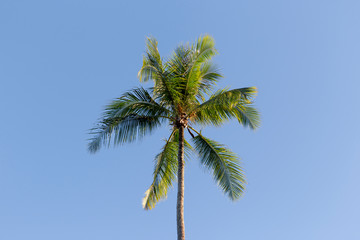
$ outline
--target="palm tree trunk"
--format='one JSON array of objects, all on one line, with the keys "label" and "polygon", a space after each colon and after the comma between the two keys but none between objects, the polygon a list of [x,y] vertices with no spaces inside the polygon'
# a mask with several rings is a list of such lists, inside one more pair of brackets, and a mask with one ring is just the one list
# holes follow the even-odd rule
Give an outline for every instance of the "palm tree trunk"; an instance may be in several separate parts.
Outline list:
[{"label": "palm tree trunk", "polygon": [[177,204],[177,232],[178,240],[185,240],[185,235],[184,214],[184,126],[180,126],[179,129],[179,140],[178,161],[178,183]]}]

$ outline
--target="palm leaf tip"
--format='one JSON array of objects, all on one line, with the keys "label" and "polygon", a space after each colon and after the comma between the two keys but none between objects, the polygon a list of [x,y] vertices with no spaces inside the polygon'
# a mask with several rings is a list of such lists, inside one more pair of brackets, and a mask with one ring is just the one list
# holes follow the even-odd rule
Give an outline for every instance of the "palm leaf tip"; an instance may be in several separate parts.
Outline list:
[{"label": "palm leaf tip", "polygon": [[145,210],[149,210],[154,209],[152,208],[156,205],[154,204],[150,204],[153,202],[155,202],[153,198],[150,202],[149,200],[149,196],[151,191],[151,189],[148,189],[145,193],[145,195],[143,199],[142,200],[142,206]]},{"label": "palm leaf tip", "polygon": [[235,108],[235,112],[237,119],[239,123],[246,127],[248,126],[249,128],[254,130],[258,128],[260,125],[260,115],[256,108],[253,107],[249,105],[237,105]]},{"label": "palm leaf tip", "polygon": [[87,148],[90,153],[93,154],[99,151],[102,145],[105,145],[110,142],[111,135],[111,131],[109,127],[104,124],[104,120],[98,124],[98,126],[91,129],[90,130],[89,134],[94,136],[92,138],[88,139],[88,148]]},{"label": "palm leaf tip", "polygon": [[90,139],[90,142],[88,144],[88,148],[87,148],[90,153],[92,154],[96,153],[99,149],[100,148],[99,145],[100,145],[98,141],[96,139],[94,140]]}]

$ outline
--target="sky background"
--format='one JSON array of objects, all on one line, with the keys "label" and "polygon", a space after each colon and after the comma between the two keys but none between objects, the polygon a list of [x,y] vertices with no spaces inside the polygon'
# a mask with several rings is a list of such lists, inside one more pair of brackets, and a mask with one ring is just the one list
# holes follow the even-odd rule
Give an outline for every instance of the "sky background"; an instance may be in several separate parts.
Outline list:
[{"label": "sky background", "polygon": [[214,37],[219,54],[215,59],[225,77],[218,86],[234,88],[256,86],[260,89],[255,103],[262,115],[262,125],[256,132],[239,126],[234,120],[219,128],[208,128],[203,130],[204,135],[225,144],[241,157],[248,182],[246,194],[234,204],[221,193],[208,172],[201,168],[196,158],[188,162],[185,171],[185,223],[187,240],[215,239],[274,240],[320,240],[360,240],[360,160],[360,93],[360,0],[324,0],[188,1],[146,1],[76,0],[43,1],[0,0],[0,240],[55,240],[176,239],[176,188],[171,191],[166,201],[160,202],[153,211],[144,211],[141,206],[141,200],[152,179],[153,161],[170,129],[166,126],[140,142],[110,149],[103,149],[93,156],[87,152],[88,131],[100,116],[104,106],[127,90],[140,85],[136,75],[142,64],[146,35],[158,38],[160,53],[166,58],[178,44],[193,41],[202,34],[207,33]]}]

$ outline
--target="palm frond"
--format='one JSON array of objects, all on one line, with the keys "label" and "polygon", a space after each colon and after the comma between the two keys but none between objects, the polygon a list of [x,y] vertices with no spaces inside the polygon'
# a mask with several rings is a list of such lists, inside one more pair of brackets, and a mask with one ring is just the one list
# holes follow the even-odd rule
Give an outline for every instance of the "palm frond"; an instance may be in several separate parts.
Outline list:
[{"label": "palm frond", "polygon": [[181,45],[176,48],[171,57],[166,63],[166,68],[168,76],[172,84],[176,97],[174,103],[176,105],[180,104],[183,105],[184,94],[185,92],[188,74],[190,66],[192,54],[192,50],[190,46],[186,45]]},{"label": "palm frond", "polygon": [[143,65],[138,73],[138,77],[140,81],[145,82],[150,80],[154,81],[153,93],[155,98],[159,99],[160,103],[169,107],[173,109],[175,104],[179,98],[179,94],[177,90],[177,85],[178,81],[174,81],[173,77],[171,77],[168,68],[168,63],[163,64],[161,58],[160,54],[157,47],[157,41],[153,38],[148,38],[146,46],[147,46],[146,53],[143,58]]},{"label": "palm frond", "polygon": [[211,66],[210,59],[217,53],[214,47],[214,41],[210,36],[206,35],[199,38],[195,44],[191,45],[181,45],[176,48],[171,58],[166,63],[166,69],[173,82],[176,82],[176,89],[179,94],[179,100],[184,108],[198,102],[197,100],[199,88],[200,90],[209,89],[210,81],[218,77],[217,74]]},{"label": "palm frond", "polygon": [[209,35],[205,35],[200,37],[199,37],[195,44],[196,60],[196,62],[201,63],[210,60],[213,56],[217,54],[217,50],[215,48],[215,43],[214,39],[210,36]]},{"label": "palm frond", "polygon": [[223,191],[228,195],[231,200],[235,200],[239,198],[244,191],[246,182],[244,177],[243,172],[239,166],[239,160],[237,156],[228,149],[222,145],[199,134],[193,139],[195,150],[199,155],[201,163],[207,168],[212,171],[214,179],[218,184]]},{"label": "palm frond", "polygon": [[146,89],[142,88],[136,88],[123,94],[120,98],[116,99],[107,106],[105,110],[104,116],[105,118],[114,117],[122,117],[131,114],[135,114],[147,116],[154,116],[169,117],[170,111],[164,106],[156,102],[152,97],[150,93]]},{"label": "palm frond", "polygon": [[[173,181],[176,180],[178,167],[178,157],[179,133],[178,129],[174,129],[162,150],[162,152],[156,156],[155,161],[155,166],[153,176],[153,182],[145,193],[145,197],[143,199],[143,206],[146,210],[150,210],[155,207],[156,203],[161,200],[166,198],[168,190],[172,185]],[[185,158],[190,159],[193,149],[191,145],[184,139]]]},{"label": "palm frond", "polygon": [[172,55],[168,61],[166,63],[166,68],[169,73],[171,77],[175,78],[175,79],[179,77],[185,78],[192,60],[192,50],[190,46],[186,45],[179,45],[174,51]]},{"label": "palm frond", "polygon": [[249,128],[253,129],[257,129],[260,125],[260,115],[257,109],[252,106],[252,105],[238,103],[240,104],[236,105],[235,110],[236,117],[239,123],[244,126],[249,126]]},{"label": "palm frond", "polygon": [[139,72],[138,73],[139,80],[145,82],[149,80],[154,80],[158,79],[161,75],[163,71],[162,62],[160,54],[157,47],[158,43],[156,39],[154,38],[147,38],[146,45],[146,53],[143,58],[143,65]]},{"label": "palm frond", "polygon": [[140,139],[149,133],[151,133],[156,127],[160,126],[162,119],[157,116],[146,116],[131,114],[123,117],[114,117],[103,119],[98,125],[98,126],[90,130],[90,134],[95,135],[90,140],[88,146],[88,150],[92,153],[97,152],[103,145],[108,146],[112,143],[116,145],[122,144],[128,142],[132,142],[137,139]]},{"label": "palm frond", "polygon": [[135,139],[142,138],[145,134],[150,133],[158,126],[159,126],[164,119],[168,119],[170,115],[169,111],[163,106],[162,106],[152,99],[151,94],[143,88],[137,88],[126,93],[121,97],[115,100],[106,107],[102,118],[95,128],[91,129],[91,134],[94,136],[90,140],[88,147],[90,152],[95,152],[99,150],[102,145],[110,145],[113,136],[113,142],[115,145],[134,141]]},{"label": "palm frond", "polygon": [[162,199],[166,198],[168,190],[172,185],[173,181],[176,179],[178,166],[177,162],[178,148],[178,139],[176,136],[177,129],[171,133],[169,138],[166,142],[163,148],[161,153],[156,156],[155,161],[155,166],[153,176],[153,182],[145,193],[142,204],[144,209],[149,210],[155,207],[156,203]]},{"label": "palm frond", "polygon": [[252,102],[252,99],[256,92],[256,88],[252,87],[247,88],[243,88],[230,90],[221,90],[212,95],[209,100],[195,107],[189,114],[193,122],[205,125],[212,124],[217,126],[222,124],[223,122],[232,118],[236,118],[240,123],[251,128],[256,128],[259,123],[259,116],[256,110],[250,106]]},{"label": "palm frond", "polygon": [[217,66],[211,62],[206,62],[200,66],[200,77],[199,75],[200,80],[199,88],[198,90],[197,97],[203,101],[205,101],[204,94],[209,94],[212,89],[217,82],[222,76]]},{"label": "palm frond", "polygon": [[189,72],[186,91],[186,96],[196,96],[197,93],[200,86],[201,76],[202,72],[200,71],[204,64],[208,63],[211,59],[211,58],[217,54],[217,50],[215,48],[215,43],[213,38],[208,35],[202,36],[204,37],[199,37],[197,41],[194,45],[194,52],[191,65]]}]

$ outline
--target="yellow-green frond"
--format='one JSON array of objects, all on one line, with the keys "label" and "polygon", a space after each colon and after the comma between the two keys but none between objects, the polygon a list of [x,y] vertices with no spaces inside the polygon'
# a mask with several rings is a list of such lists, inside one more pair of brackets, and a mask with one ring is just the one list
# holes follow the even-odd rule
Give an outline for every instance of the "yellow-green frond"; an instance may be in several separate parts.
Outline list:
[{"label": "yellow-green frond", "polygon": [[156,156],[155,161],[155,166],[153,176],[153,182],[145,193],[142,204],[144,209],[149,210],[155,207],[156,203],[162,199],[166,198],[168,190],[172,185],[173,182],[176,178],[178,166],[177,167],[178,141],[174,135],[177,130],[174,130],[163,148],[161,153]]},{"label": "yellow-green frond", "polygon": [[256,93],[256,88],[252,87],[247,88],[242,88],[230,90],[221,90],[212,95],[210,99],[199,105],[195,107],[190,112],[191,120],[195,123],[203,125],[215,125],[217,126],[222,124],[226,121],[233,118],[237,119],[239,122],[245,126],[249,126],[252,128],[256,128],[259,123],[259,116],[254,108],[251,107],[252,99]]}]

